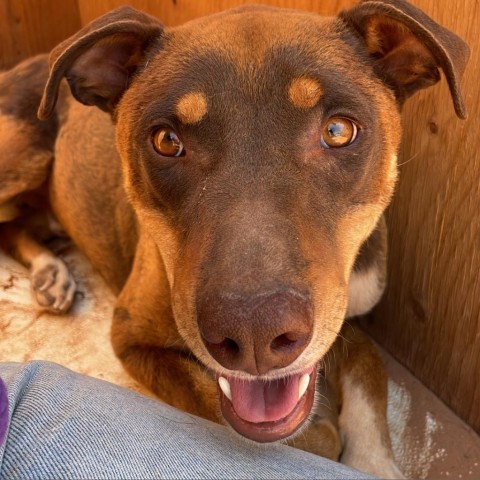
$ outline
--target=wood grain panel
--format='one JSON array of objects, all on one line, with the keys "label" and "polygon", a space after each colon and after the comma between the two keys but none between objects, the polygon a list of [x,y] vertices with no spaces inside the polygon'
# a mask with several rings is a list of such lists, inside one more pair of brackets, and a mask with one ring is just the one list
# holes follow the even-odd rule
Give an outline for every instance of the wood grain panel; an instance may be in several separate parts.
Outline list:
[{"label": "wood grain panel", "polygon": [[78,30],[80,26],[80,20],[77,0],[0,0],[0,68],[8,68],[24,58],[43,52],[47,52],[58,43]]},{"label": "wood grain panel", "polygon": [[0,1],[0,69],[6,68],[14,64],[20,58],[22,49],[21,46],[22,39],[20,31],[18,18],[13,10],[11,2]]},{"label": "wood grain panel", "polygon": [[386,296],[366,328],[421,380],[479,432],[480,428],[480,138],[480,97],[478,83],[480,75],[479,43],[480,31],[480,5],[478,1],[452,2],[448,0],[415,0],[414,3],[439,22],[462,36],[472,48],[472,57],[463,81],[466,100],[470,115],[465,123],[456,118],[445,82],[419,94],[406,105],[404,116],[405,133],[400,163],[400,179],[395,198],[388,215],[390,243],[389,286]]},{"label": "wood grain panel", "polygon": [[[95,18],[120,5],[128,4],[158,17],[168,26],[174,26],[197,17],[213,13],[229,8],[253,2],[248,0],[165,0],[161,1],[149,0],[103,0],[99,1],[83,0],[78,0],[82,24],[86,24]],[[330,15],[355,3],[355,0],[331,0],[327,1],[311,0],[261,0],[253,3],[260,3],[273,5],[286,8],[294,8],[314,11],[326,15]]]}]

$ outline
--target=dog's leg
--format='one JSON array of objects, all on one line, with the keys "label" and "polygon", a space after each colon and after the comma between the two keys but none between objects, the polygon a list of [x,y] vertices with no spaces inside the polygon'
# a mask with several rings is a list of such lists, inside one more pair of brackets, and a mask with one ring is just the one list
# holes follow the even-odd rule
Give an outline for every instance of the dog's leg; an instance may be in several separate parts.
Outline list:
[{"label": "dog's leg", "polygon": [[32,235],[26,227],[17,223],[5,223],[0,226],[0,246],[26,267],[30,269],[32,290],[37,303],[43,308],[54,313],[62,313],[67,311],[73,302],[76,286],[75,282],[67,267],[63,261],[52,253],[48,248],[40,244]]},{"label": "dog's leg", "polygon": [[374,346],[363,332],[351,325],[346,325],[342,331],[342,337],[338,339],[334,347],[334,355],[338,360],[338,373],[339,389],[341,393],[341,407],[339,419],[339,423],[343,446],[341,458],[342,463],[378,476],[382,478],[404,478],[394,461],[387,421],[387,375],[382,361]]},{"label": "dog's leg", "polygon": [[137,338],[138,343],[133,339],[122,349],[117,349],[117,354],[122,361],[125,368],[133,378],[145,386],[164,402],[189,413],[220,423],[219,409],[214,399],[218,396],[214,379],[209,376],[203,366],[183,352],[153,345],[144,344]]},{"label": "dog's leg", "polygon": [[[71,306],[75,291],[75,283],[63,261],[58,258],[49,250],[40,244],[38,225],[30,228],[29,221],[33,219],[23,211],[32,208],[37,212],[43,209],[36,196],[41,191],[42,205],[47,197],[47,185],[54,158],[53,151],[58,129],[58,120],[56,112],[49,121],[42,122],[37,119],[35,106],[39,104],[48,74],[48,55],[40,55],[26,60],[10,70],[0,74],[0,222],[0,246],[30,270],[33,294],[40,307],[58,314],[64,312]],[[25,202],[26,197],[35,197],[33,203]]]},{"label": "dog's leg", "polygon": [[138,246],[133,267],[127,282],[117,300],[112,326],[112,343],[115,352],[130,375],[145,386],[166,403],[188,412],[218,422],[220,419],[216,381],[196,359],[189,352],[177,331],[170,304],[169,288],[164,267],[155,244],[141,240]]}]

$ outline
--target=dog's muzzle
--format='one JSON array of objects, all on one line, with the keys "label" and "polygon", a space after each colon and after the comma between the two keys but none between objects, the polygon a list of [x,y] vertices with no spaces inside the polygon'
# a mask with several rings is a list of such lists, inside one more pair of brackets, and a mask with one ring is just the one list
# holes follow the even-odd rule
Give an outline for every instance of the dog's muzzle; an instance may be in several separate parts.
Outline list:
[{"label": "dog's muzzle", "polygon": [[[223,416],[237,432],[257,442],[269,442],[288,437],[297,430],[309,414],[314,399],[316,368],[311,367],[304,371],[282,378],[272,375],[276,370],[289,366],[299,357],[309,343],[313,329],[313,308],[309,295],[291,288],[253,295],[244,295],[228,293],[205,295],[200,305],[198,321],[201,335],[205,345],[214,359],[224,367],[232,371],[232,375],[217,376]],[[234,372],[245,372],[251,375],[260,376],[258,380],[245,380],[236,376]]]}]

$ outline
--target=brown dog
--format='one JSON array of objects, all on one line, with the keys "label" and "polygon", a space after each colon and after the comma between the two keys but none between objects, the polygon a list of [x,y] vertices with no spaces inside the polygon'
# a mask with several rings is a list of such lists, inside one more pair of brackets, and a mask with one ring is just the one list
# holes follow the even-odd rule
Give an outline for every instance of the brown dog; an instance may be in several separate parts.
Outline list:
[{"label": "brown dog", "polygon": [[366,1],[334,18],[257,6],[244,7],[168,29],[155,19],[125,6],[103,16],[54,49],[50,57],[50,72],[39,110],[40,123],[33,115],[48,73],[45,56],[29,60],[0,78],[1,95],[0,166],[3,172],[0,197],[4,219],[2,245],[32,269],[33,287],[39,303],[64,312],[72,302],[75,284],[63,262],[33,238],[25,219],[37,217],[37,197],[45,186],[53,213],[72,240],[83,250],[118,296],[112,327],[113,347],[128,371],[166,402],[218,422],[222,418],[241,435],[261,443],[297,437],[292,444],[386,478],[400,476],[393,460],[386,420],[386,376],[375,350],[356,328],[341,328],[345,318],[368,312],[381,296],[385,277],[385,229],[382,214],[393,193],[397,173],[396,158],[401,132],[399,108],[410,95],[439,81],[441,67],[449,84],[457,115],[466,116],[459,85],[469,52],[464,42],[403,0]]}]

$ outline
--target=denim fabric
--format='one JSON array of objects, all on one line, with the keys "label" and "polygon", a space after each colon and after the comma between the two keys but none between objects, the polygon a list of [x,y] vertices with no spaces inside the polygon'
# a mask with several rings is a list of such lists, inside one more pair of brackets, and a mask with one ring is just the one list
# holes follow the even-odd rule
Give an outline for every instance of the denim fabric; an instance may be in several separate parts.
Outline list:
[{"label": "denim fabric", "polygon": [[87,478],[91,479],[110,478],[114,479],[133,478],[297,478],[355,479],[371,477],[305,452],[281,445],[258,446],[236,437],[226,428],[181,412],[162,403],[106,382],[76,374],[58,365],[46,362],[33,362],[24,364],[0,364],[0,374],[8,387],[10,422],[5,443],[0,449],[0,479],[28,478],[37,479]]},{"label": "denim fabric", "polygon": [[0,447],[2,446],[3,442],[6,432],[9,414],[8,409],[8,403],[6,386],[0,377]]}]

